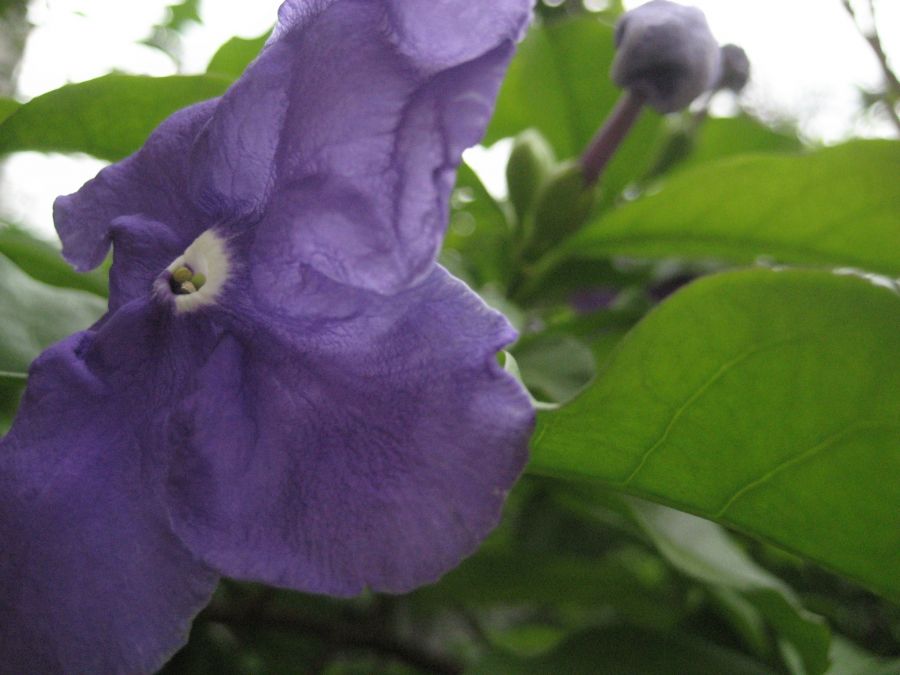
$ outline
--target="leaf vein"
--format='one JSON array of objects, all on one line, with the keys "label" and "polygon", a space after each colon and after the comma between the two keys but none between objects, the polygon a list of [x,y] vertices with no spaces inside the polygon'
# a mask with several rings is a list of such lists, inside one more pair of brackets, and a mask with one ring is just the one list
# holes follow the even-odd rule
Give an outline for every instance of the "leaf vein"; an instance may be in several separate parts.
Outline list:
[{"label": "leaf vein", "polygon": [[822,441],[802,452],[781,462],[758,478],[751,481],[739,489],[724,502],[722,507],[712,516],[716,519],[721,519],[730,508],[740,499],[750,492],[757,489],[784,471],[808,460],[833,446],[852,433],[865,428],[876,428],[890,425],[884,422],[859,422],[850,425],[846,428],[833,434]]},{"label": "leaf vein", "polygon": [[619,483],[621,487],[628,487],[644,467],[649,459],[668,439],[672,430],[683,415],[706,391],[732,369],[749,358],[765,351],[798,341],[798,335],[770,342],[748,349],[726,362],[689,397],[679,407],[675,412],[661,435],[643,454],[638,463],[625,480]]}]

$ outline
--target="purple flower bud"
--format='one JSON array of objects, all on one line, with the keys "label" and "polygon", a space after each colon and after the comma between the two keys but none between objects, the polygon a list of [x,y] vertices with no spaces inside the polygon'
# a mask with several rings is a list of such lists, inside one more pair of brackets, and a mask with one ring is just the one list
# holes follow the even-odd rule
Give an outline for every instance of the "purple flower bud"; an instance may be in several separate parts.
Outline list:
[{"label": "purple flower bud", "polygon": [[695,8],[682,6],[666,0],[655,0],[624,14],[616,26],[615,42],[618,50],[612,69],[612,79],[621,87],[644,99],[646,103],[662,113],[673,112],[684,108],[698,96],[712,86],[718,73],[719,49],[702,12]]},{"label": "purple flower bud", "polygon": [[739,93],[746,85],[749,79],[751,66],[746,52],[739,46],[732,44],[727,44],[720,49],[720,73],[717,86],[718,89],[728,89]]}]

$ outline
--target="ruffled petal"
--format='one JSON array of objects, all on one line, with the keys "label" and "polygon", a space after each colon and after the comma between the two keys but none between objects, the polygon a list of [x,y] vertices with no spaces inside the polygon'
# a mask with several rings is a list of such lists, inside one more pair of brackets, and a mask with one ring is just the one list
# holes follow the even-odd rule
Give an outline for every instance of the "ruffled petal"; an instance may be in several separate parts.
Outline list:
[{"label": "ruffled petal", "polygon": [[431,71],[437,71],[476,58],[484,51],[484,44],[497,44],[512,37],[517,40],[522,36],[530,19],[531,1],[513,0],[493,0],[487,8],[484,3],[470,0],[392,0],[388,4],[392,19],[391,24],[399,49]]},{"label": "ruffled petal", "polygon": [[498,521],[504,497],[524,466],[534,414],[525,392],[496,362],[496,351],[515,337],[509,323],[443,270],[438,268],[418,287],[391,297],[357,293],[357,308],[342,319],[299,325],[275,325],[256,319],[234,329],[233,336],[223,340],[200,375],[197,392],[186,400],[173,424],[175,453],[169,483],[170,507],[176,532],[197,555],[225,575],[315,592],[350,596],[367,587],[396,593],[436,579],[472,551]]},{"label": "ruffled petal", "polygon": [[99,265],[108,254],[115,224],[122,216],[139,216],[165,224],[178,234],[185,246],[210,225],[209,219],[193,205],[186,190],[189,173],[189,148],[204,124],[208,122],[218,102],[214,100],[192,106],[172,115],[153,133],[140,151],[128,158],[106,168],[74,194],[57,198],[54,207],[54,221],[63,245],[63,255],[78,271],[86,271]]},{"label": "ruffled petal", "polygon": [[498,88],[515,43],[530,17],[530,0],[504,0],[488,8],[476,0],[418,1],[290,0],[281,8],[279,28],[261,55],[224,99],[195,149],[192,188],[198,201],[211,210],[265,213],[257,258],[264,260],[286,246],[305,263],[336,280],[380,292],[393,292],[418,282],[429,270],[447,222],[447,203],[462,150],[480,140],[491,113]]},{"label": "ruffled petal", "polygon": [[196,349],[181,346],[210,338],[192,327],[167,325],[166,319],[145,305],[129,305],[107,319],[100,330],[75,335],[45,352],[32,366],[27,390],[13,428],[0,444],[0,671],[14,673],[121,673],[154,672],[187,638],[191,618],[207,603],[218,577],[194,557],[172,533],[158,487],[168,457],[160,441],[168,401],[188,384]]},{"label": "ruffled petal", "polygon": [[109,308],[111,312],[136,299],[148,297],[154,282],[165,268],[182,253],[190,242],[185,240],[183,235],[168,225],[139,215],[118,217],[109,233],[113,246],[113,261],[109,275],[110,285]]}]

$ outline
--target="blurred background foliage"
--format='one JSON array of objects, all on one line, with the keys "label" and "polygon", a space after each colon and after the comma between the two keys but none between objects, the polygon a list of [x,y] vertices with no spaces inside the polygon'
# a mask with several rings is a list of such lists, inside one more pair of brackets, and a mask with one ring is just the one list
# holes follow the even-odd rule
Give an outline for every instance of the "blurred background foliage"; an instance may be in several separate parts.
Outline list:
[{"label": "blurred background foliage", "polygon": [[[478,553],[436,584],[406,595],[336,600],[227,581],[195,623],[190,641],[163,673],[388,673],[767,673],[861,675],[900,673],[900,368],[900,303],[893,280],[900,275],[900,148],[895,140],[854,141],[823,149],[734,105],[735,117],[712,117],[706,99],[679,116],[645,113],[606,172],[596,194],[586,196],[561,180],[620,95],[607,77],[613,54],[612,25],[622,8],[615,2],[589,13],[581,1],[538,3],[538,17],[511,68],[484,144],[505,143],[506,191],[487,190],[489,175],[461,166],[442,262],[512,320],[522,332],[507,361],[543,405],[531,465],[509,498],[503,522]],[[163,118],[191,102],[219,95],[243,70],[266,39],[235,38],[220,47],[205,74],[156,77],[115,74],[54,90],[23,104],[11,99],[13,73],[28,31],[23,2],[0,3],[0,151],[80,152],[111,162],[132,153]],[[0,433],[10,425],[30,361],[41,349],[102,315],[107,287],[104,270],[78,276],[61,260],[55,246],[10,223],[0,233]],[[167,20],[151,29],[145,42],[179,62],[183,27],[201,21],[196,0],[172,4]],[[885,105],[887,91],[866,104]]]}]

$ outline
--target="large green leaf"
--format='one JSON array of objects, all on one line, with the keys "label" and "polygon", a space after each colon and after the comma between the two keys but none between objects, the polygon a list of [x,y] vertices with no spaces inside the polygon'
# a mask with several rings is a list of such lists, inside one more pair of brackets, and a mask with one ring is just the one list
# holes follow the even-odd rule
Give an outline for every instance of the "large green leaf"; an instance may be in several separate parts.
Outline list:
[{"label": "large green leaf", "polygon": [[[534,26],[520,46],[502,86],[494,116],[486,136],[486,143],[517,134],[529,128],[537,128],[552,145],[560,159],[567,159],[581,154],[621,94],[608,75],[614,55],[613,28],[594,17],[582,16]],[[639,177],[649,162],[661,129],[661,117],[648,110],[643,115],[607,169],[601,182],[605,195],[611,199],[631,181]]]},{"label": "large green leaf", "polygon": [[0,153],[29,150],[49,152],[84,152],[99,158],[115,161],[136,151],[155,127],[172,113],[191,104],[221,95],[231,83],[232,79],[217,75],[154,77],[117,74],[111,74],[89,81],[65,86],[38,97],[20,107],[0,124]]},{"label": "large green leaf", "polygon": [[674,257],[726,260],[745,264],[765,255],[781,262],[831,266],[851,266],[891,275],[900,275],[900,189],[895,176],[900,175],[900,143],[892,141],[857,141],[804,156],[740,156],[678,172],[663,184],[661,191],[607,213],[569,240],[557,254],[565,260],[622,255],[653,258]]},{"label": "large green leaf", "polygon": [[592,386],[566,407],[542,414],[534,442],[532,470],[554,475],[600,480],[626,491],[725,523],[822,563],[892,598],[900,598],[900,493],[895,479],[900,469],[900,296],[859,278],[822,272],[753,270],[708,277],[673,295],[632,331]]},{"label": "large green leaf", "polygon": [[108,293],[108,283],[106,271],[102,269],[83,274],[76,272],[61,256],[61,252],[50,243],[36,239],[29,234],[17,228],[0,226],[0,253],[8,258],[23,271],[42,282],[55,286],[85,290],[105,297]]},{"label": "large green leaf", "polygon": [[5,257],[0,254],[0,288],[4,289],[0,297],[0,371],[23,373],[27,370],[32,360],[45,348],[70,334],[88,327],[104,313],[106,304],[104,300],[91,293],[48,286],[32,278],[20,270]]},{"label": "large green leaf", "polygon": [[802,145],[797,137],[771,128],[748,116],[740,116],[731,118],[709,118],[702,123],[690,153],[682,167],[701,163],[736,155],[752,153],[784,153],[801,151]]},{"label": "large green leaf", "polygon": [[796,135],[780,132],[747,115],[729,118],[706,118],[695,127],[693,115],[684,127],[673,131],[651,169],[650,176],[655,177],[674,169],[679,170],[707,162],[741,154],[770,152],[776,153],[799,152],[803,146]]}]

